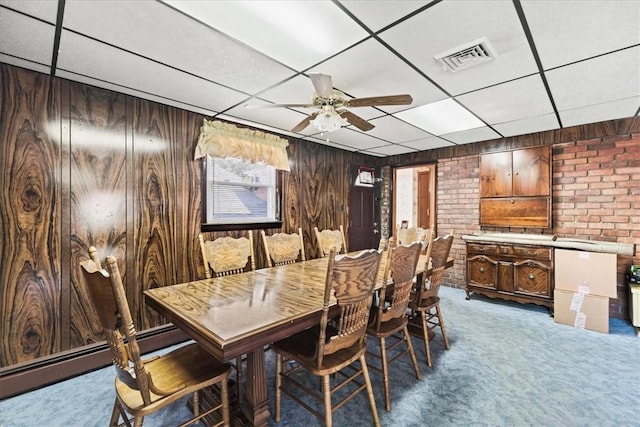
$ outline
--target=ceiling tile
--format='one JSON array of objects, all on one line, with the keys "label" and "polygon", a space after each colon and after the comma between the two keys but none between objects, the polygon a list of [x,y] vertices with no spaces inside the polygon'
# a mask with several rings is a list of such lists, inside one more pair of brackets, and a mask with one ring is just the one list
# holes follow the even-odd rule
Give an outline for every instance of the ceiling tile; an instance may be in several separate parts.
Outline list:
[{"label": "ceiling tile", "polygon": [[[27,1],[23,0],[0,0],[0,6],[4,6],[45,21],[51,24],[55,25],[57,20],[57,16],[58,2],[49,0],[31,0]],[[5,13],[0,10],[0,14]]]},{"label": "ceiling tile", "polygon": [[429,150],[444,147],[455,145],[451,142],[435,136],[432,136],[411,141],[404,142],[402,145],[421,151]]},{"label": "ceiling tile", "polygon": [[544,69],[548,69],[638,44],[640,43],[640,2],[636,0],[623,1],[599,0],[546,1],[538,0],[522,0],[522,6]]},{"label": "ceiling tile", "polygon": [[415,152],[418,150],[412,148],[400,145],[392,144],[388,144],[390,145],[386,145],[366,150],[366,153],[369,153],[377,155],[386,156],[404,154]]},{"label": "ceiling tile", "polygon": [[337,143],[329,139],[324,138],[324,139],[317,137],[307,137],[303,139],[309,142],[336,148],[353,152],[358,150],[354,147],[353,147]]},{"label": "ceiling tile", "polygon": [[[246,108],[242,106],[237,106],[225,112],[227,115],[258,123],[266,124],[281,130],[289,131],[301,121],[305,118],[305,114],[285,108]],[[313,129],[309,129],[307,134],[314,133]]]},{"label": "ceiling tile", "polygon": [[198,1],[170,1],[165,2],[213,27],[283,63],[301,71],[367,37],[367,33],[355,22],[330,1],[319,0],[311,1],[299,1],[295,0],[275,2],[251,1],[226,1],[220,0],[208,2]]},{"label": "ceiling tile", "polygon": [[369,121],[376,127],[366,133],[386,141],[401,142],[419,139],[430,135],[423,130],[391,116],[385,116]]},{"label": "ceiling tile", "polygon": [[558,129],[559,127],[558,121],[555,113],[551,113],[535,117],[530,117],[491,125],[495,130],[505,137],[528,134],[547,130]]},{"label": "ceiling tile", "polygon": [[539,74],[528,77],[522,78],[456,97],[456,100],[472,111],[483,120],[489,124],[508,122],[530,117],[534,117],[553,112],[553,108]]},{"label": "ceiling tile", "polygon": [[334,132],[326,133],[322,139],[328,139],[336,143],[350,146],[357,150],[364,150],[381,146],[381,145],[385,145],[385,142],[364,133],[346,128],[342,128]]},{"label": "ceiling tile", "polygon": [[37,63],[6,55],[0,53],[0,62],[12,65],[30,70],[35,71],[46,74],[50,74],[50,66]]},{"label": "ceiling tile", "polygon": [[462,130],[477,128],[485,125],[479,119],[462,106],[452,99],[447,99],[433,103],[403,111],[396,114],[397,117],[434,135],[440,135]]},{"label": "ceiling tile", "polygon": [[560,111],[560,116],[564,127],[579,125],[583,124],[634,116],[640,107],[640,96],[635,96],[613,102],[608,102],[564,111]]},{"label": "ceiling tile", "polygon": [[441,137],[457,144],[464,144],[500,138],[501,136],[491,129],[487,127],[482,127],[459,132],[450,133],[445,135],[441,135]]},{"label": "ceiling tile", "polygon": [[612,101],[616,101],[640,95],[640,46],[595,58],[552,70],[545,73],[558,110],[562,111],[594,105]]},{"label": "ceiling tile", "polygon": [[[67,0],[64,23],[65,27],[80,33],[163,64],[171,66],[210,81],[252,94],[293,75],[291,70],[260,53],[240,43],[217,31],[211,29],[159,2],[139,1],[132,2],[110,1],[91,2],[79,0]],[[93,19],[99,15],[102,19]]]},{"label": "ceiling tile", "polygon": [[[452,95],[456,95],[537,72],[537,67],[514,6],[509,1],[465,1],[460,0],[441,2],[383,33],[379,36]],[[457,72],[446,71],[440,62],[435,60],[434,56],[485,36],[497,54],[497,59]]]},{"label": "ceiling tile", "polygon": [[213,83],[188,75],[172,68],[166,67],[123,51],[67,31],[62,32],[58,67],[62,70],[87,76],[92,76],[98,80],[130,88],[135,88],[141,92],[156,95],[197,107],[214,111],[223,111],[240,102],[247,97],[243,94]]},{"label": "ceiling tile", "polygon": [[[259,94],[259,99],[251,100],[248,104],[256,106],[263,105],[268,101],[272,103],[283,104],[298,104],[311,103],[314,93],[313,85],[310,78],[304,75],[297,75],[292,78],[266,90]],[[305,109],[301,111],[309,111]]]},{"label": "ceiling tile", "polygon": [[0,53],[13,56],[17,58],[45,65],[51,65],[53,50],[53,40],[55,33],[55,27],[51,25],[4,8],[0,8]]}]

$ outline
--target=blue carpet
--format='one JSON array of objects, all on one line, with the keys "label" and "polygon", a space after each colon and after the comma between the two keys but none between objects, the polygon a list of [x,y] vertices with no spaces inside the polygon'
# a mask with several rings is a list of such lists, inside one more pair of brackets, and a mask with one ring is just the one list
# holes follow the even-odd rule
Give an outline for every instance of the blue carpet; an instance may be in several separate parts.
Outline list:
[{"label": "blue carpet", "polygon": [[[371,371],[381,423],[387,426],[535,426],[640,426],[640,340],[630,323],[617,319],[610,319],[610,335],[556,324],[546,308],[493,300],[475,295],[467,302],[463,290],[443,287],[441,304],[451,346],[446,352],[439,332],[432,342],[433,369],[427,367],[422,341],[413,339],[423,378],[420,382],[415,379],[408,357],[390,366],[392,412],[385,412],[381,374]],[[109,367],[0,402],[0,425],[4,427],[35,426],[108,426],[113,399],[113,368]],[[362,395],[333,414],[336,426],[372,425],[371,417],[366,397]],[[284,395],[282,423],[269,422],[274,426],[314,426],[322,424]],[[146,418],[144,426],[174,426],[189,416],[185,401],[179,401],[168,410]],[[273,354],[267,352],[268,384],[273,387]],[[368,346],[377,352],[377,341],[369,339]]]}]

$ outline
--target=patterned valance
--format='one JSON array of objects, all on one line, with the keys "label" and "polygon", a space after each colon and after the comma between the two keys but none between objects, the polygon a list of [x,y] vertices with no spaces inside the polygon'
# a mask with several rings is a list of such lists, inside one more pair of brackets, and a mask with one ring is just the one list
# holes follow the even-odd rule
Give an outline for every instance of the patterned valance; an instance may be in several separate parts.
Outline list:
[{"label": "patterned valance", "polygon": [[219,121],[211,121],[204,119],[194,156],[195,160],[208,154],[213,157],[228,158],[241,158],[256,163],[263,163],[273,166],[277,169],[290,171],[286,150],[288,141],[275,135],[251,129],[237,127],[232,124]]}]

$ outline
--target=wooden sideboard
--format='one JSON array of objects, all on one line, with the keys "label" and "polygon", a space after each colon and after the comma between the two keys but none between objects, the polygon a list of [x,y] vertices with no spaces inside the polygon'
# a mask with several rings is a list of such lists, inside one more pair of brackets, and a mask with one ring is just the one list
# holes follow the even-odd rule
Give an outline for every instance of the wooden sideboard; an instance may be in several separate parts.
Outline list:
[{"label": "wooden sideboard", "polygon": [[524,303],[532,303],[548,307],[553,313],[553,248],[549,246],[502,242],[466,242],[467,262],[466,300],[473,292],[493,298],[499,298]]}]

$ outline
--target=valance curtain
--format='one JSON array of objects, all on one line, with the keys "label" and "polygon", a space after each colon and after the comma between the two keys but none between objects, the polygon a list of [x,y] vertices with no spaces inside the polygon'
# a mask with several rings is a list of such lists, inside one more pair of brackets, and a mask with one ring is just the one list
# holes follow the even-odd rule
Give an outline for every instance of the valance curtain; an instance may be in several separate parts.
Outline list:
[{"label": "valance curtain", "polygon": [[194,156],[195,160],[208,154],[213,157],[228,158],[241,158],[256,163],[261,162],[281,170],[290,171],[286,150],[288,141],[275,135],[245,128],[239,128],[232,124],[204,119]]}]

